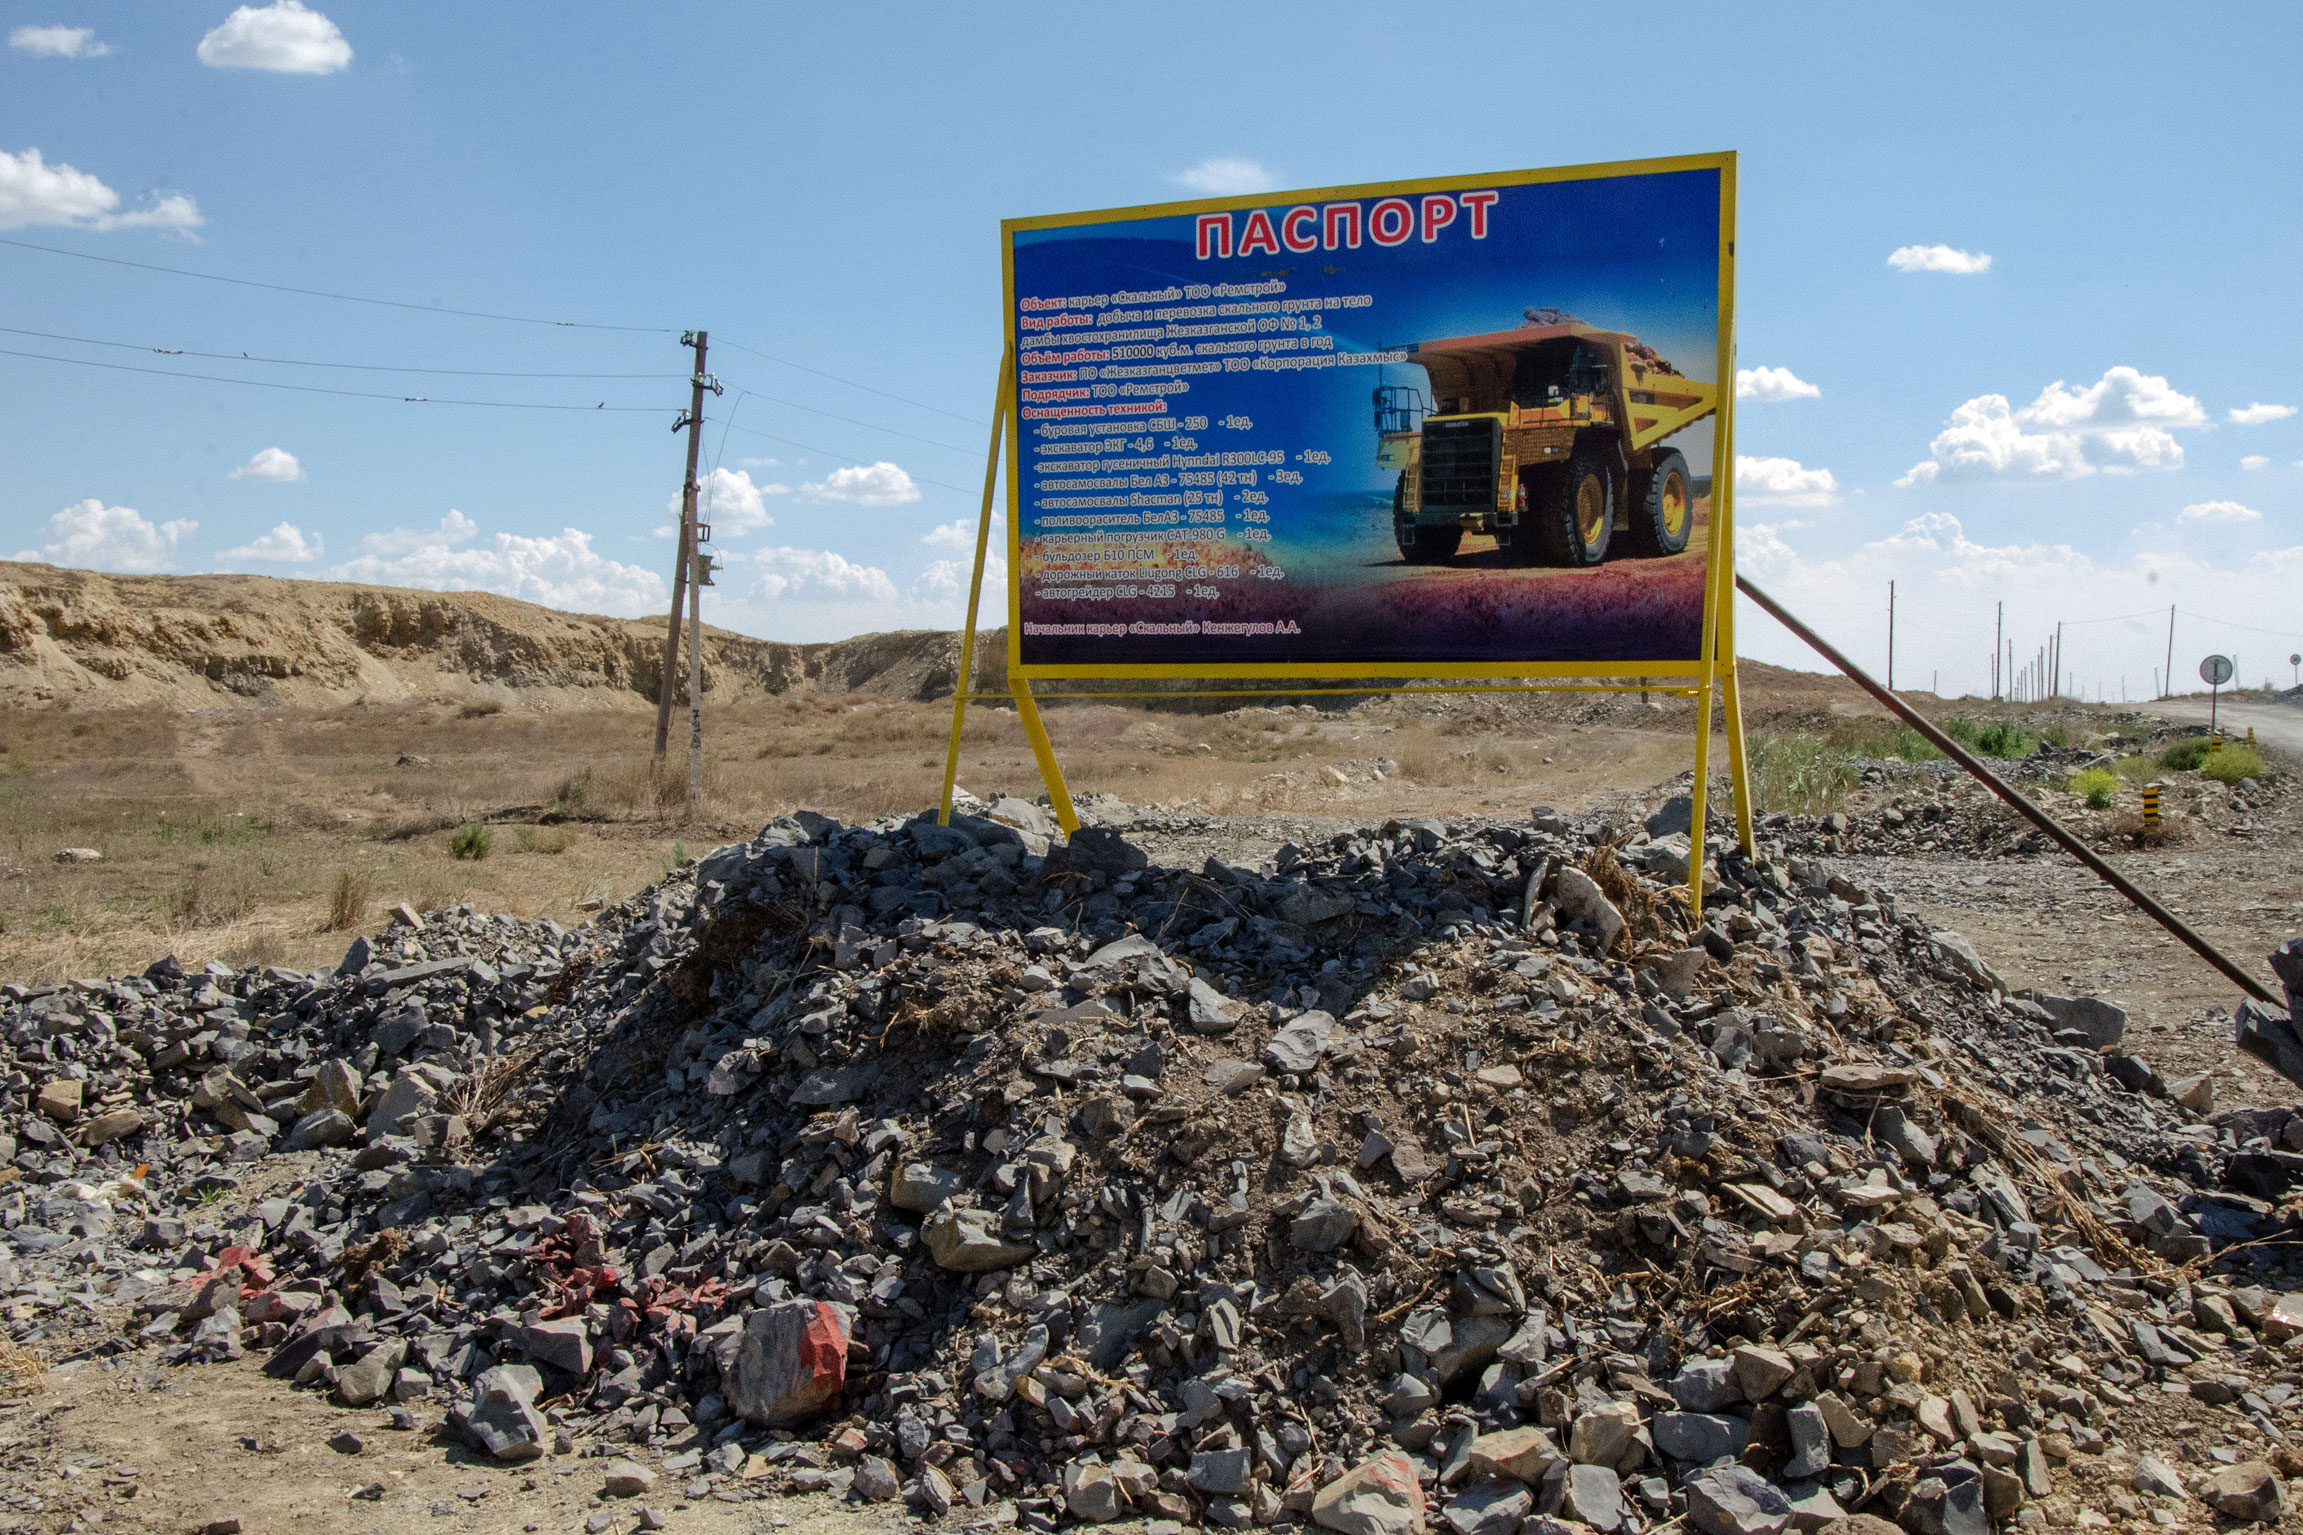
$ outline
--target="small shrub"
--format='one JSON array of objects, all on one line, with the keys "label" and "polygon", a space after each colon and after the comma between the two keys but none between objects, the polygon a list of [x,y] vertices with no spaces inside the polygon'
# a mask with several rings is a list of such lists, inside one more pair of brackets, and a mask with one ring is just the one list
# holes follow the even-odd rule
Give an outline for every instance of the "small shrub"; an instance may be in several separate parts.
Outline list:
[{"label": "small shrub", "polygon": [[567,832],[554,828],[520,825],[515,830],[515,842],[521,852],[555,855],[565,853],[572,840]]},{"label": "small shrub", "polygon": [[2125,757],[2113,765],[2112,771],[2139,784],[2148,782],[2157,777],[2162,767],[2156,758],[2143,755]]},{"label": "small shrub", "polygon": [[2040,733],[2040,739],[2044,744],[2060,749],[2072,746],[2073,738],[2070,728],[2065,723],[2057,722],[2045,727]]},{"label": "small shrub", "polygon": [[358,929],[365,920],[370,898],[370,888],[367,876],[363,871],[343,870],[335,877],[326,931],[348,931]]},{"label": "small shrub", "polygon": [[1855,755],[1814,735],[1795,733],[1762,738],[1751,753],[1749,765],[1753,796],[1761,810],[1819,814],[1835,810],[1859,779]]},{"label": "small shrub", "polygon": [[270,929],[264,929],[253,933],[226,949],[221,957],[238,969],[258,969],[282,963],[287,958],[287,945],[280,934]]},{"label": "small shrub", "polygon": [[185,874],[183,882],[162,899],[165,919],[173,927],[183,928],[201,925],[216,915],[205,885],[203,868],[195,866]]},{"label": "small shrub", "polygon": [[2115,818],[2109,829],[2109,834],[2114,838],[2139,848],[2164,846],[2171,840],[2175,823],[2166,819],[2156,826],[2148,825],[2140,811],[2129,811]]},{"label": "small shrub", "polygon": [[548,814],[560,818],[571,818],[580,814],[590,801],[593,789],[593,775],[590,767],[586,767],[564,779],[555,788]]},{"label": "small shrub", "polygon": [[2069,788],[2089,809],[2102,810],[2111,808],[2121,783],[2118,776],[2104,768],[2088,768],[2075,775],[2070,781]]},{"label": "small shrub", "polygon": [[493,836],[491,828],[484,822],[471,822],[460,828],[450,839],[449,848],[452,857],[461,860],[478,861],[486,858],[493,852]]},{"label": "small shrub", "polygon": [[504,707],[501,701],[493,699],[480,699],[465,703],[459,710],[459,717],[465,719],[475,719],[494,715],[502,712]]},{"label": "small shrub", "polygon": [[2011,722],[1997,721],[1985,723],[1966,717],[1955,717],[1943,722],[1942,729],[1955,741],[1977,755],[2004,758],[2028,755],[2036,741]]},{"label": "small shrub", "polygon": [[1914,728],[1904,724],[1897,732],[1894,755],[1909,763],[1940,759],[1945,755]]},{"label": "small shrub", "polygon": [[2267,769],[2260,754],[2248,746],[2227,743],[2222,750],[2208,754],[2199,767],[2203,776],[2234,786],[2244,779],[2260,779]]},{"label": "small shrub", "polygon": [[2161,752],[2159,759],[2161,766],[2174,771],[2194,771],[2199,769],[2209,753],[2210,739],[2204,736],[2184,739],[2171,744]]}]

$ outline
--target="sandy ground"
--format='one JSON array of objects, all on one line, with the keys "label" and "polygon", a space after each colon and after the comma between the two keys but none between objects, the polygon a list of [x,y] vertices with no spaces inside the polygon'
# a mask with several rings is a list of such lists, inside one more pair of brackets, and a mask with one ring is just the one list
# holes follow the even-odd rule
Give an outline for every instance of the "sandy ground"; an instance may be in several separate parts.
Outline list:
[{"label": "sandy ground", "polygon": [[[131,1355],[112,1369],[93,1363],[49,1373],[41,1389],[0,1401],[0,1531],[197,1531],[235,1517],[246,1535],[300,1530],[392,1535],[413,1529],[504,1535],[517,1531],[582,1532],[602,1512],[617,1535],[640,1528],[643,1507],[681,1535],[743,1535],[786,1529],[793,1535],[882,1535],[906,1522],[898,1511],[839,1507],[824,1499],[770,1495],[755,1502],[686,1497],[679,1477],[665,1477],[638,1499],[603,1498],[605,1459],[557,1456],[505,1469],[473,1457],[439,1431],[440,1409],[421,1410],[415,1430],[393,1430],[382,1411],[343,1409],[264,1377],[255,1360],[168,1369]],[[329,1441],[348,1431],[361,1442],[355,1452],[332,1447]]]}]

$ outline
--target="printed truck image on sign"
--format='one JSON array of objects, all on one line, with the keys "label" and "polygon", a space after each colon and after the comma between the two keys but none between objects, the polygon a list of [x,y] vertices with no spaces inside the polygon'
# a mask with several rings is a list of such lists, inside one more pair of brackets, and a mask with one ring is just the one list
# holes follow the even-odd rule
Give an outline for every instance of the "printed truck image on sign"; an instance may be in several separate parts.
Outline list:
[{"label": "printed truck image on sign", "polygon": [[1624,333],[1595,328],[1557,310],[1531,309],[1516,330],[1420,342],[1406,348],[1407,362],[1423,367],[1431,383],[1427,395],[1397,384],[1374,390],[1379,466],[1400,470],[1392,502],[1395,541],[1404,559],[1419,564],[1447,561],[1458,553],[1465,533],[1490,534],[1513,564],[1596,565],[1613,554],[1675,555],[1685,551],[1693,525],[1693,497],[1687,460],[1663,440],[1714,412],[1716,388],[1687,379],[1655,352]]},{"label": "printed truck image on sign", "polygon": [[1010,667],[1025,677],[1699,676],[1719,550],[1726,546],[1725,470],[1733,404],[1720,394],[1731,346],[1734,156],[1710,156],[1252,196],[1009,221],[1002,227],[1013,384],[1005,412]]}]

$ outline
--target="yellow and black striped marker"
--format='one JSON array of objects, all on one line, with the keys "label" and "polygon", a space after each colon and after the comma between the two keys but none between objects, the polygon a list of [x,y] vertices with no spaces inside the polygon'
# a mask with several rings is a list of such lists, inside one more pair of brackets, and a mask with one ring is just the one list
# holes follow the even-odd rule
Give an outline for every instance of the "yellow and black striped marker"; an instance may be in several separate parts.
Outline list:
[{"label": "yellow and black striped marker", "polygon": [[2160,799],[2160,786],[2154,783],[2145,786],[2142,791],[2144,825],[2147,830],[2155,831],[2159,829],[2161,824]]}]

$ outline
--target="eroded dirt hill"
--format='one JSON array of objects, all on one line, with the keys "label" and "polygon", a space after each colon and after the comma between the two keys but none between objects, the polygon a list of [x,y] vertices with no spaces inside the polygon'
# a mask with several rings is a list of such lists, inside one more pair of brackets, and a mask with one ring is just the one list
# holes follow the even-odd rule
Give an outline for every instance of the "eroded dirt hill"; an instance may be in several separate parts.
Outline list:
[{"label": "eroded dirt hill", "polygon": [[[574,706],[653,702],[661,664],[662,618],[631,620],[566,613],[487,593],[437,592],[241,575],[120,576],[0,561],[0,704],[210,707],[248,701],[300,706],[486,696],[514,689],[529,707],[554,701]],[[729,699],[804,689],[920,697],[949,693],[957,661],[957,636],[944,631],[899,631],[811,645],[759,640],[706,626],[707,691]],[[1001,653],[996,634],[985,649]]]}]

